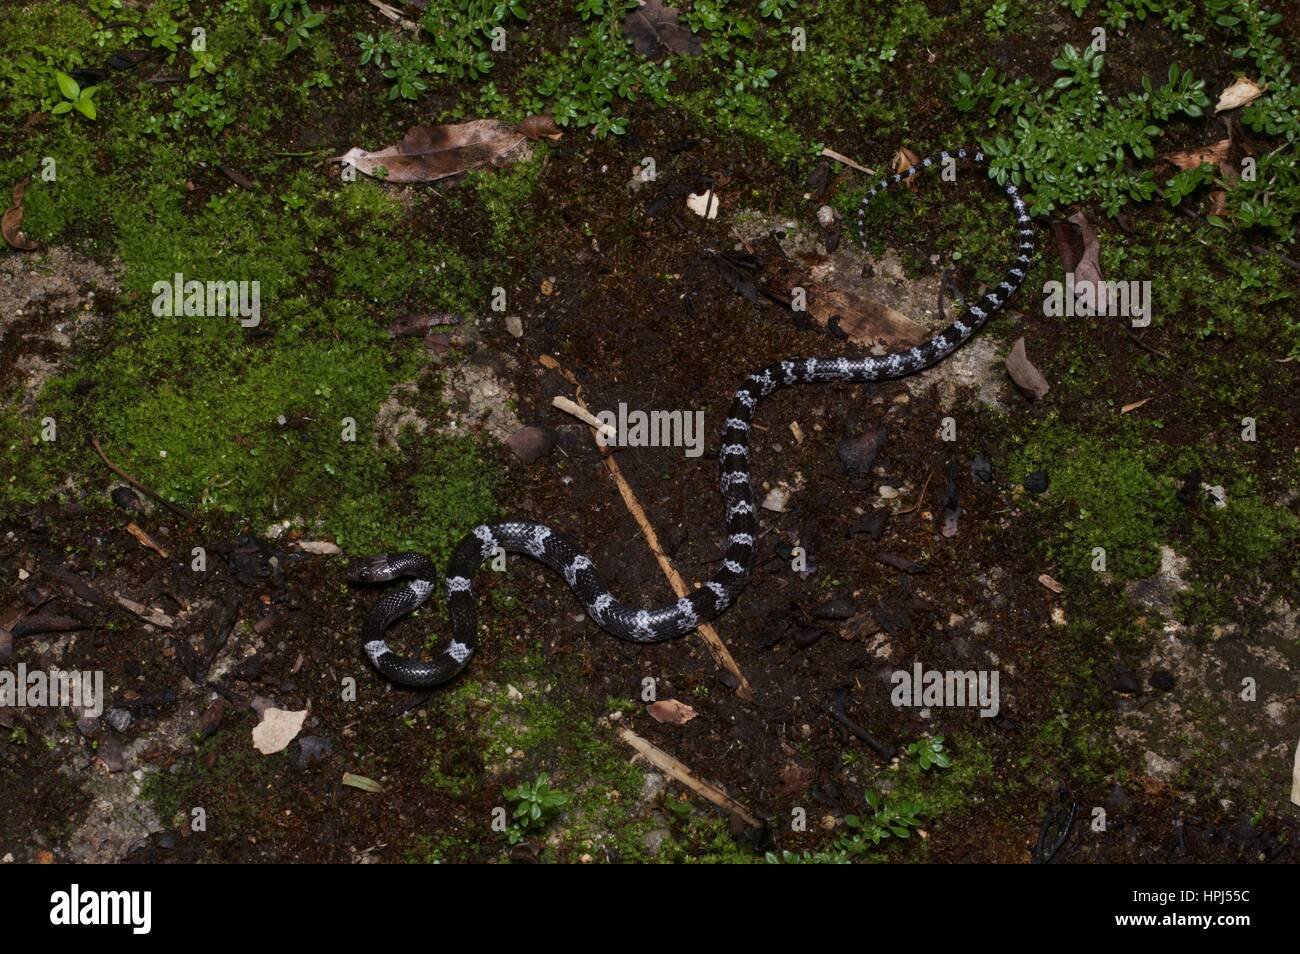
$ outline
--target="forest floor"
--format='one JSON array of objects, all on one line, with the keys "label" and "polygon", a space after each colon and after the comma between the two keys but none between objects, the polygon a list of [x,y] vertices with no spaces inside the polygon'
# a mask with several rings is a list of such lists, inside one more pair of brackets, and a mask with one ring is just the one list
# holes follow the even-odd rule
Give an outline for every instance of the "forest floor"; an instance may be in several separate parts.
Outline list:
[{"label": "forest floor", "polygon": [[[632,39],[623,29],[634,2],[405,4],[402,15],[437,29],[405,29],[368,1],[9,0],[0,45],[0,187],[23,183],[20,248],[0,249],[0,658],[4,671],[102,673],[103,712],[53,705],[0,706],[0,856],[9,861],[692,861],[1300,861],[1292,773],[1300,727],[1300,321],[1297,317],[1300,101],[1279,51],[1296,50],[1300,17],[1271,22],[1251,0],[1146,4],[1000,0],[893,0],[887,3],[695,0]],[[716,627],[749,691],[696,634],[649,647],[618,641],[592,623],[560,577],[522,556],[478,575],[480,645],[463,676],[430,694],[393,688],[366,665],[359,626],[379,592],[347,582],[348,560],[399,549],[445,558],[474,525],[509,516],[544,522],[583,546],[624,601],[658,606],[672,594],[587,427],[551,402],[580,392],[589,408],[703,413],[702,445],[620,447],[613,456],[688,585],[709,578],[724,549],[716,456],[730,398],[746,374],[785,357],[854,355],[928,338],[951,315],[1001,276],[1014,255],[1015,223],[996,184],[962,167],[954,183],[931,173],[868,204],[862,245],[855,210],[877,178],[822,154],[825,148],[887,175],[904,149],[919,157],[981,143],[1029,199],[1038,246],[1024,286],[967,347],[922,375],[887,383],[790,388],[758,411],[751,454],[763,525],[753,579]],[[355,174],[333,158],[398,142],[411,126],[553,115],[561,136],[527,142],[498,167],[415,184]],[[1150,284],[1150,320],[1045,314],[1045,286],[1092,261],[1103,278]],[[157,314],[155,283],[185,279],[259,282],[258,321]],[[997,676],[997,707],[895,704],[895,674],[915,668]],[[622,738],[629,729],[730,795],[760,824],[721,809],[637,757]],[[436,653],[449,635],[440,599],[391,630],[393,644]],[[1049,389],[1029,395],[1008,376],[1007,358],[1018,339]],[[302,724],[282,750],[265,755],[253,742],[287,712]],[[1215,112],[1221,94],[1243,76],[1260,81],[1251,101]],[[656,721],[651,700],[688,704],[689,722]],[[543,774],[559,798],[519,821]],[[686,199],[709,190],[717,215],[698,216]],[[1160,158],[1205,148],[1208,165]],[[547,452],[525,463],[522,435]]]}]

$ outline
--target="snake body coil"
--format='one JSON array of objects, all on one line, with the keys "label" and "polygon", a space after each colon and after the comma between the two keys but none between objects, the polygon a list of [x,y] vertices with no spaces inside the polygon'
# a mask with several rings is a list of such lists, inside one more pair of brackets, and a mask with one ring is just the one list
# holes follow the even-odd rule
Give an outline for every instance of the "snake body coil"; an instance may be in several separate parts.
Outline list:
[{"label": "snake body coil", "polygon": [[[758,529],[749,461],[751,419],[756,406],[771,393],[793,385],[834,382],[870,383],[904,377],[935,364],[971,338],[1014,293],[1025,277],[1034,247],[1029,216],[1014,184],[1003,187],[1016,212],[1019,254],[1001,283],[939,334],[916,347],[879,356],[789,359],[777,362],[747,377],[735,395],[726,420],[719,453],[728,545],[720,568],[704,586],[672,603],[652,609],[626,607],[609,592],[590,559],[563,535],[538,522],[512,521],[475,527],[456,548],[450,561],[445,585],[452,628],[451,643],[430,662],[407,658],[391,650],[382,634],[395,619],[423,605],[435,587],[436,569],[426,556],[410,553],[376,556],[352,566],[349,576],[358,582],[379,582],[409,577],[404,585],[384,594],[363,622],[363,651],[377,670],[393,683],[426,689],[450,681],[466,666],[476,644],[476,613],[471,578],[483,561],[502,551],[530,556],[561,574],[596,623],[612,635],[635,642],[652,643],[675,638],[724,613],[744,589],[754,560]],[[963,149],[929,158],[872,186],[858,213],[859,233],[865,235],[865,206],[876,194],[934,165],[968,159],[983,164],[982,152]]]}]

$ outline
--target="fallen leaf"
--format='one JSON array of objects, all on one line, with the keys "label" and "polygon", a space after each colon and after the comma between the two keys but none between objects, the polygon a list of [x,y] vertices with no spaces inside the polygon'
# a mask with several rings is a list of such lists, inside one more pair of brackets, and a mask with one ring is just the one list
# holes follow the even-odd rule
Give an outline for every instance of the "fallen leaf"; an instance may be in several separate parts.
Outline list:
[{"label": "fallen leaf", "polygon": [[300,540],[295,542],[296,548],[304,552],[316,555],[337,555],[342,552],[341,548],[335,543],[328,541],[320,541]]},{"label": "fallen leaf", "polygon": [[622,23],[623,34],[630,38],[636,51],[653,61],[660,60],[669,53],[682,53],[693,56],[702,53],[702,41],[687,28],[678,22],[679,11],[674,8],[665,6],[661,0],[644,0],[641,6],[628,14]]},{"label": "fallen leaf", "polygon": [[697,712],[689,705],[674,699],[656,701],[646,707],[647,713],[658,722],[676,725],[682,725],[697,717]]},{"label": "fallen leaf", "polygon": [[1126,404],[1121,408],[1121,414],[1125,414],[1137,409],[1149,402],[1152,398],[1147,398]]},{"label": "fallen leaf", "polygon": [[1227,212],[1226,197],[1226,192],[1223,190],[1214,190],[1209,193],[1210,204],[1205,213],[1209,216],[1225,216]]},{"label": "fallen leaf", "polygon": [[262,720],[252,731],[253,746],[264,755],[274,754],[286,748],[300,732],[308,713],[307,709],[294,711],[270,707],[265,710]]},{"label": "fallen leaf", "polygon": [[[893,157],[892,166],[894,173],[904,174],[907,170],[916,166],[921,161],[915,152],[902,146]],[[920,181],[915,177],[904,177],[903,184],[910,189],[916,189]]]},{"label": "fallen leaf", "polygon": [[1199,168],[1202,164],[1209,163],[1216,166],[1225,161],[1229,153],[1231,142],[1228,138],[1207,146],[1191,148],[1162,155],[1160,158],[1183,170]]},{"label": "fallen leaf", "polygon": [[686,203],[689,209],[699,215],[708,219],[716,219],[718,210],[718,201],[716,196],[711,190],[707,190],[703,193],[687,195]]},{"label": "fallen leaf", "polygon": [[1264,88],[1251,79],[1244,77],[1240,77],[1222,92],[1215,108],[1215,113],[1236,109],[1252,102],[1264,93]]},{"label": "fallen leaf", "polygon": [[801,794],[810,787],[815,777],[813,770],[804,766],[791,762],[782,769],[779,782],[775,787],[775,794],[781,797],[788,797]]},{"label": "fallen leaf", "polygon": [[534,115],[526,118],[517,125],[517,131],[533,141],[543,138],[558,140],[563,136],[562,132],[552,117],[544,115]]},{"label": "fallen leaf", "polygon": [[0,218],[0,234],[10,246],[21,251],[32,251],[39,248],[39,244],[26,237],[20,229],[24,217],[23,200],[25,189],[30,180],[29,176],[17,183],[13,189],[11,205]]},{"label": "fallen leaf", "polygon": [[484,166],[500,166],[528,155],[527,136],[496,120],[472,120],[461,124],[412,127],[397,144],[372,152],[355,147],[333,160],[351,165],[364,174],[400,183],[432,182]]},{"label": "fallen leaf", "polygon": [[1033,400],[1040,400],[1049,392],[1050,387],[1041,373],[1028,359],[1025,350],[1024,338],[1020,337],[1015,343],[1012,350],[1005,359],[1006,368],[1013,381],[1025,396]]},{"label": "fallen leaf", "polygon": [[1038,577],[1038,582],[1046,588],[1057,594],[1061,594],[1064,588],[1061,584],[1048,574],[1044,573]]},{"label": "fallen leaf", "polygon": [[344,774],[342,778],[342,784],[347,786],[356,788],[360,790],[372,793],[379,793],[383,791],[382,785],[372,779],[349,772]]},{"label": "fallen leaf", "polygon": [[1074,276],[1076,290],[1083,283],[1095,283],[1102,280],[1099,263],[1099,247],[1095,233],[1083,212],[1079,212],[1063,222],[1054,223],[1053,230],[1065,269]]}]

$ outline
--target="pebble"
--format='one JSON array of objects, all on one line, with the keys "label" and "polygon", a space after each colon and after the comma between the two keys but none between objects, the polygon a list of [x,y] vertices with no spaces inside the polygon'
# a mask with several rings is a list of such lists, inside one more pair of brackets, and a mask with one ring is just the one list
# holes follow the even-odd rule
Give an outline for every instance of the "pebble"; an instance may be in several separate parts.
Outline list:
[{"label": "pebble", "polygon": [[823,227],[828,227],[836,221],[837,215],[836,211],[830,205],[822,205],[817,212],[819,224]]},{"label": "pebble", "polygon": [[518,429],[507,438],[506,443],[513,453],[525,464],[530,464],[552,452],[557,442],[555,433],[536,426],[528,425]]},{"label": "pebble", "polygon": [[1049,478],[1045,471],[1040,470],[1031,473],[1026,476],[1023,483],[1025,490],[1036,495],[1041,494],[1047,490],[1049,485]]},{"label": "pebble", "polygon": [[1176,684],[1176,678],[1169,670],[1163,669],[1158,669],[1153,671],[1149,679],[1150,686],[1156,689],[1167,692],[1172,690]]},{"label": "pebble", "polygon": [[133,720],[132,713],[128,710],[120,708],[113,708],[108,711],[105,718],[109,725],[118,732],[125,732],[129,727]]},{"label": "pebble", "polygon": [[523,335],[523,325],[521,317],[512,315],[505,318],[505,325],[506,329],[510,335],[516,338],[521,338]]},{"label": "pebble", "polygon": [[890,485],[881,485],[878,490],[879,497],[888,500],[897,498],[900,495],[897,489]]},{"label": "pebble", "polygon": [[778,486],[769,491],[762,503],[762,508],[773,512],[785,512],[788,503],[790,498],[790,493],[789,489],[783,486]]},{"label": "pebble", "polygon": [[977,455],[973,460],[971,466],[971,473],[973,478],[983,483],[989,483],[992,481],[993,473],[991,462],[984,455]]}]

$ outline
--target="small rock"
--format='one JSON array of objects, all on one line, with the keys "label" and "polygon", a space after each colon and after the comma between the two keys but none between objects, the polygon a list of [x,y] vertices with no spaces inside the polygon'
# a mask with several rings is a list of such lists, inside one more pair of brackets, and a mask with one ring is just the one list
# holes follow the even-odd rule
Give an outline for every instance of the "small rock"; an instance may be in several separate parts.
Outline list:
[{"label": "small rock", "polygon": [[856,521],[849,528],[849,535],[867,534],[875,541],[879,541],[882,537],[890,515],[888,510],[875,510]]},{"label": "small rock", "polygon": [[1049,484],[1049,479],[1046,472],[1041,470],[1032,472],[1025,477],[1023,484],[1025,490],[1035,495],[1043,494],[1048,488]]},{"label": "small rock", "polygon": [[326,738],[315,736],[305,736],[297,739],[299,750],[297,764],[301,767],[307,767],[324,759],[332,750],[332,743]]},{"label": "small rock", "polygon": [[1122,694],[1135,695],[1139,694],[1141,690],[1140,684],[1133,672],[1126,667],[1120,666],[1115,669],[1111,684],[1111,689]]},{"label": "small rock", "polygon": [[993,476],[993,471],[991,461],[983,455],[977,455],[973,460],[971,466],[971,473],[973,478],[985,484],[991,483]]},{"label": "small rock", "polygon": [[199,732],[202,737],[207,738],[214,734],[219,728],[225,709],[225,702],[224,698],[218,698],[209,705],[200,718],[199,723]]},{"label": "small rock", "polygon": [[779,485],[768,492],[761,505],[765,509],[774,512],[785,512],[791,493],[789,488],[784,485]]},{"label": "small rock", "polygon": [[662,849],[663,843],[671,838],[671,834],[668,830],[661,828],[657,828],[646,832],[642,839],[643,845],[648,855],[652,857],[657,857]]},{"label": "small rock", "polygon": [[819,208],[817,215],[819,223],[823,228],[828,227],[834,223],[838,217],[836,212],[830,205],[824,205]]},{"label": "small rock", "polygon": [[1176,678],[1168,669],[1155,669],[1149,678],[1149,682],[1152,687],[1158,690],[1166,692],[1170,691],[1176,686]]},{"label": "small rock", "polygon": [[132,713],[128,710],[120,708],[113,708],[108,711],[105,718],[109,725],[116,731],[120,733],[126,731],[132,723],[133,719]]},{"label": "small rock", "polygon": [[115,736],[106,734],[96,741],[95,754],[110,774],[119,772],[125,767],[125,755],[122,747]]},{"label": "small rock", "polygon": [[552,452],[556,443],[556,437],[554,433],[539,427],[528,425],[518,429],[507,438],[506,443],[513,453],[525,464],[531,464]]},{"label": "small rock", "polygon": [[855,438],[848,438],[841,441],[838,446],[838,453],[846,474],[865,474],[870,472],[887,435],[886,428],[878,428]]},{"label": "small rock", "polygon": [[857,612],[852,600],[848,598],[835,598],[822,603],[812,608],[809,613],[814,619],[835,620],[846,620],[852,618]]},{"label": "small rock", "polygon": [[126,511],[134,513],[141,512],[143,508],[138,494],[131,488],[120,484],[111,491],[110,496],[115,505]]},{"label": "small rock", "polygon": [[793,638],[795,645],[801,648],[808,648],[816,644],[825,634],[823,630],[815,627],[800,627],[795,630]]},{"label": "small rock", "polygon": [[523,337],[523,325],[521,317],[512,315],[505,318],[505,328],[512,337],[519,338]]},{"label": "small rock", "polygon": [[899,495],[899,490],[888,484],[879,486],[878,493],[879,497],[886,500],[896,499]]}]

